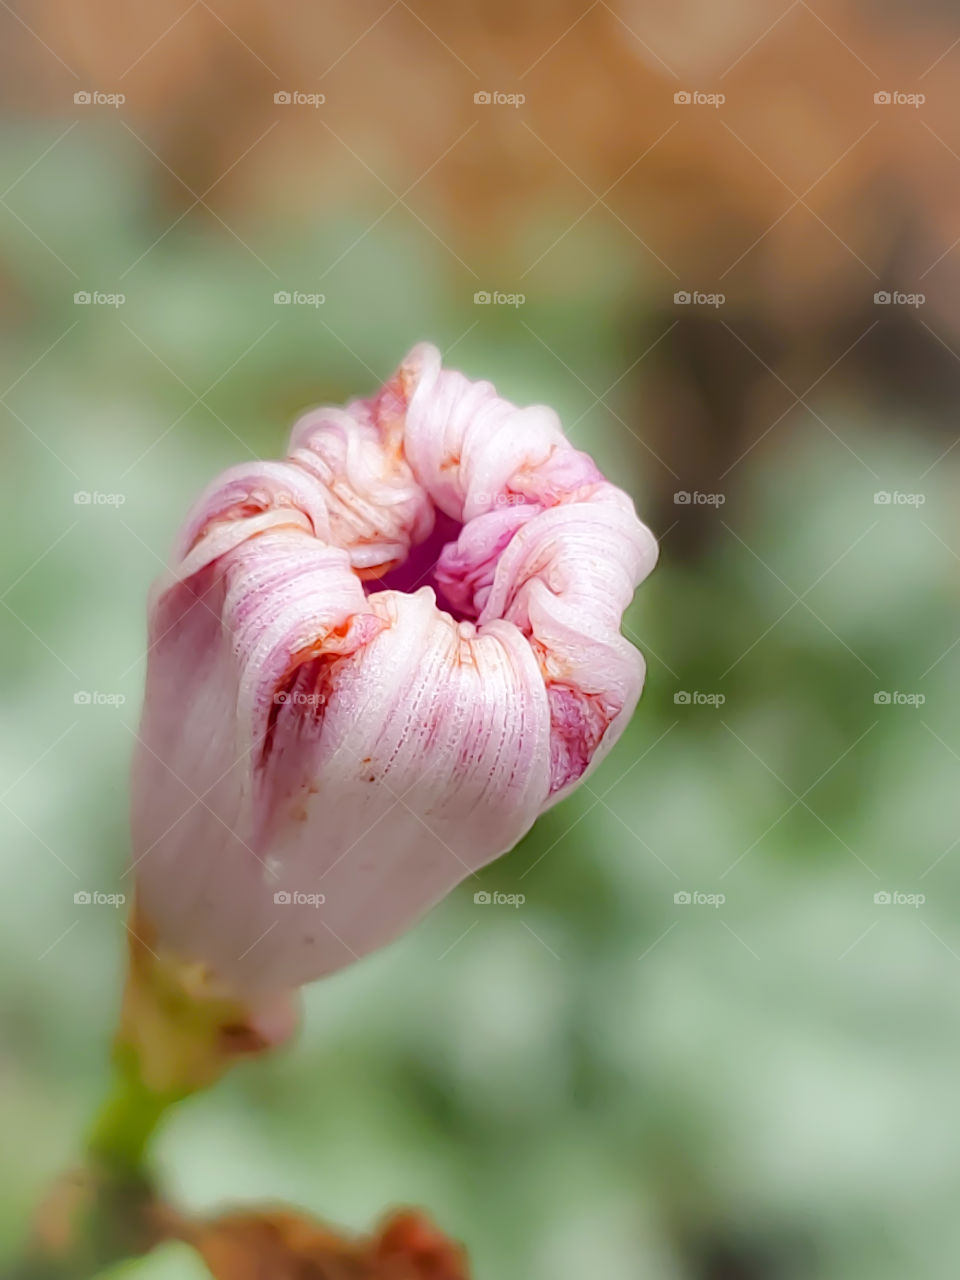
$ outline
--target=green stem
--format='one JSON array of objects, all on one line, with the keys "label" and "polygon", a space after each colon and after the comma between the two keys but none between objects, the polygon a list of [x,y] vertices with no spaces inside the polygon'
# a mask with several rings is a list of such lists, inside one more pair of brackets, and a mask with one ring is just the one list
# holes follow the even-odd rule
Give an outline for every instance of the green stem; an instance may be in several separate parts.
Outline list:
[{"label": "green stem", "polygon": [[[134,1050],[120,1046],[115,1050],[113,1083],[88,1135],[84,1166],[57,1188],[41,1212],[41,1235],[8,1274],[11,1280],[91,1280],[106,1268],[126,1258],[138,1256],[151,1248],[161,1233],[157,1202],[145,1162],[149,1142],[166,1110],[183,1095],[154,1093],[143,1084]],[[66,1250],[44,1243],[49,1236],[67,1240]]]},{"label": "green stem", "polygon": [[264,1034],[253,1009],[216,983],[204,966],[155,952],[140,936],[152,936],[148,922],[140,922],[138,932],[130,931],[130,956],[119,1026],[114,1043],[112,1088],[88,1135],[82,1168],[60,1182],[42,1209],[31,1250],[12,1275],[18,1280],[88,1280],[108,1265],[147,1252],[162,1239],[179,1238],[185,1226],[172,1209],[157,1198],[146,1168],[149,1143],[169,1106],[215,1082],[241,1054],[265,1051],[279,1041]]},{"label": "green stem", "polygon": [[146,1087],[139,1070],[135,1052],[128,1048],[118,1048],[114,1055],[114,1083],[111,1091],[96,1117],[88,1138],[87,1151],[90,1162],[119,1179],[143,1179],[146,1150],[150,1139],[168,1108],[184,1095],[177,1093],[156,1093]]}]

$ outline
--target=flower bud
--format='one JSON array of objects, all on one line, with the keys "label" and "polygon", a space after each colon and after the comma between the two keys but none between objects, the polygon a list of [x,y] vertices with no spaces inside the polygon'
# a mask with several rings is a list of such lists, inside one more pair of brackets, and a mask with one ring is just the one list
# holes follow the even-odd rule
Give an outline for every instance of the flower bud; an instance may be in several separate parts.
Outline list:
[{"label": "flower bud", "polygon": [[620,634],[621,613],[656,560],[657,546],[627,497],[567,441],[552,409],[514,407],[486,384],[442,368],[438,351],[418,346],[376,397],[309,413],[295,427],[286,461],[248,463],[227,472],[205,492],[184,525],[173,569],[152,593],[146,697],[134,772],[133,833],[139,911],[163,949],[207,966],[218,982],[254,1001],[330,973],[396,937],[462,880],[513,846],[536,820],[610,750],[634,708],[643,682],[643,658]]}]

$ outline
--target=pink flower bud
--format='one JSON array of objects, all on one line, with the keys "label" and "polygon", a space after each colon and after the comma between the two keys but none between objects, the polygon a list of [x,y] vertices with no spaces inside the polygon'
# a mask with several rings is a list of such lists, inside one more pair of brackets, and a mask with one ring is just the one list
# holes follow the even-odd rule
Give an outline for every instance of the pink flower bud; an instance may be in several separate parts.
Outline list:
[{"label": "pink flower bud", "polygon": [[515,845],[536,819],[609,751],[635,707],[645,673],[642,657],[619,633],[622,612],[657,558],[656,541],[636,517],[631,501],[566,441],[555,413],[546,407],[516,408],[486,384],[442,368],[436,349],[417,346],[388,384],[372,399],[310,412],[295,427],[286,461],[248,463],[224,473],[202,496],[183,529],[174,570],[153,590],[146,698],[134,773],[133,832],[139,908],[161,946],[208,967],[228,987],[252,998],[278,993],[329,973],[396,937],[461,880]]}]

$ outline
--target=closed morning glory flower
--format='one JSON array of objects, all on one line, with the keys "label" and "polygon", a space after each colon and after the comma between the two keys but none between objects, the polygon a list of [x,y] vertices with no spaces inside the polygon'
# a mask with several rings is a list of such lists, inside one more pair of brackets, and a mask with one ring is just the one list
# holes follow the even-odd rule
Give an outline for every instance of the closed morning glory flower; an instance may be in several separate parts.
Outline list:
[{"label": "closed morning glory flower", "polygon": [[657,545],[625,494],[567,441],[552,409],[514,407],[490,386],[443,368],[437,350],[422,344],[374,398],[310,412],[294,427],[286,460],[247,463],[227,471],[199,499],[180,536],[173,569],[152,593],[146,697],[134,771],[133,833],[139,926],[151,945],[203,967],[223,988],[260,1002],[327,974],[395,938],[463,879],[510,848],[610,750],[633,711],[643,683],[644,659],[619,632],[623,610],[656,561]]}]

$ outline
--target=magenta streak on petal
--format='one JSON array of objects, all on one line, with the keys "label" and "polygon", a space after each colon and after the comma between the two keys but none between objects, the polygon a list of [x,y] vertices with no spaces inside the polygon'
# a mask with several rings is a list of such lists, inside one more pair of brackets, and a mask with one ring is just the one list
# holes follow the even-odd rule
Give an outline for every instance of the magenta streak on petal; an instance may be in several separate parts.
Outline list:
[{"label": "magenta streak on petal", "polygon": [[587,694],[578,689],[552,682],[547,689],[551,719],[551,793],[559,791],[580,778],[587,768],[604,734],[615,717],[622,709],[622,705],[606,705],[598,696]]}]

